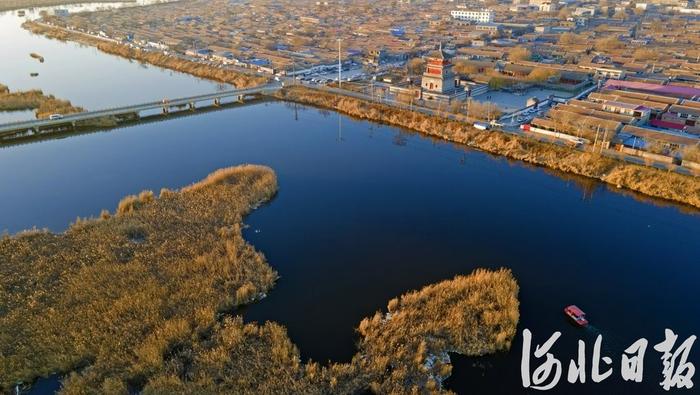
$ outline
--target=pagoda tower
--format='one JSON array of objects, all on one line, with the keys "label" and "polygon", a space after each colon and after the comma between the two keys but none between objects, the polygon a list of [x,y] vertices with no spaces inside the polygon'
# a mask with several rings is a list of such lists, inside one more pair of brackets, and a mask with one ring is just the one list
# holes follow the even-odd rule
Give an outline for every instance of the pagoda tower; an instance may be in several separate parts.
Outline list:
[{"label": "pagoda tower", "polygon": [[427,55],[426,68],[422,76],[422,81],[421,85],[424,90],[431,92],[448,95],[454,93],[456,88],[455,77],[452,69],[452,65],[447,54],[442,49],[441,43],[439,49]]}]

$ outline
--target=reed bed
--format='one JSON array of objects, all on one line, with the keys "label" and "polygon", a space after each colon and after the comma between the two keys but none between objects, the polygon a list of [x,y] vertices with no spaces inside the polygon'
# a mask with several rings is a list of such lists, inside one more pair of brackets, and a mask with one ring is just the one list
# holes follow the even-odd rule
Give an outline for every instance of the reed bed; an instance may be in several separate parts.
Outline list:
[{"label": "reed bed", "polygon": [[0,111],[11,111],[34,110],[37,118],[46,118],[53,114],[61,114],[65,115],[84,111],[82,107],[73,106],[70,101],[55,98],[53,95],[46,95],[40,90],[35,90],[14,92],[10,92],[5,85],[0,85]]},{"label": "reed bed", "polygon": [[359,350],[350,362],[321,365],[313,361],[304,362],[282,326],[275,323],[246,323],[236,314],[238,307],[260,300],[279,278],[260,253],[241,237],[242,217],[277,193],[277,179],[268,167],[248,165],[218,170],[201,181],[176,191],[164,189],[157,195],[149,190],[123,198],[114,213],[104,210],[97,219],[78,219],[62,235],[36,229],[0,239],[0,391],[8,392],[17,381],[31,382],[34,378],[58,372],[65,374],[61,394],[126,393],[162,394],[167,393],[249,394],[272,393],[346,394],[370,390],[380,393],[444,393],[441,382],[452,371],[446,354],[452,351],[474,356],[509,349],[518,319],[517,285],[509,271],[479,271],[435,284],[390,301],[387,313],[379,312],[359,323]]}]

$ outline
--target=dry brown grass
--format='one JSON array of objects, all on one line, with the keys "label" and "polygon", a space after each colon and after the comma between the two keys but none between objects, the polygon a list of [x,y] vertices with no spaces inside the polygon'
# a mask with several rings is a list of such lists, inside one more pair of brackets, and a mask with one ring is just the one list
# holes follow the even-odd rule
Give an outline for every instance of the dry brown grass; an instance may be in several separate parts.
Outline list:
[{"label": "dry brown grass", "polygon": [[[249,394],[272,393],[337,394],[360,393],[368,388],[377,393],[443,393],[442,380],[452,373],[448,352],[477,356],[509,349],[519,318],[518,287],[509,270],[490,271],[478,270],[467,276],[460,276],[404,295],[389,302],[389,313],[379,312],[361,322],[358,330],[361,336],[359,351],[349,363],[322,366],[314,362],[302,363],[297,349],[290,341],[283,327],[269,322],[262,325],[244,324],[239,317],[225,319],[210,330],[212,336],[198,348],[184,354],[188,357],[187,370],[182,370],[183,363],[175,363],[176,369],[153,377],[143,390],[147,394],[172,393]],[[177,325],[171,331],[176,338],[182,332]],[[155,355],[159,355],[163,347],[161,341],[155,348]]]},{"label": "dry brown grass", "polygon": [[682,156],[684,160],[692,161],[693,162],[700,163],[700,145],[696,145],[692,146],[689,146],[685,148],[682,152]]},{"label": "dry brown grass", "polygon": [[[72,4],[89,3],[112,2],[115,0],[3,0],[0,4],[0,11],[4,11],[32,7],[42,7],[62,5]],[[136,0],[119,0],[123,2],[133,2]]]},{"label": "dry brown grass", "polygon": [[381,393],[424,393],[429,389],[439,390],[443,379],[450,375],[449,351],[471,356],[479,356],[509,349],[519,320],[518,286],[509,270],[502,269],[498,271],[477,270],[469,276],[458,276],[453,279],[428,286],[419,291],[410,292],[388,303],[388,313],[377,312],[373,317],[364,319],[358,329],[362,337],[360,344],[360,357],[353,360],[366,372],[370,372],[374,380],[373,389]]},{"label": "dry brown grass", "polygon": [[34,110],[37,118],[46,118],[52,114],[70,114],[85,111],[80,107],[76,107],[72,105],[70,101],[58,99],[51,95],[46,95],[40,90],[35,90],[15,92],[11,92],[6,89],[1,89],[4,85],[0,87],[0,111],[9,111]]},{"label": "dry brown grass", "polygon": [[122,201],[115,216],[102,213],[101,219],[76,221],[63,235],[37,231],[0,239],[0,386],[6,389],[17,380],[31,381],[34,377],[57,371],[69,372],[81,367],[90,367],[70,376],[66,393],[88,388],[97,388],[116,382],[140,388],[154,375],[168,369],[169,355],[182,344],[196,343],[197,334],[213,326],[217,314],[251,301],[271,288],[278,276],[259,253],[242,238],[240,227],[243,216],[260,202],[271,198],[276,190],[276,177],[268,167],[242,166],[221,171],[216,180],[201,183],[198,188],[185,191],[164,193],[157,199],[149,192]]},{"label": "dry brown grass", "polygon": [[586,152],[582,152],[513,135],[477,130],[464,123],[394,108],[388,106],[301,87],[288,87],[278,94],[278,98],[331,109],[360,118],[407,128],[432,136],[489,152],[534,164],[597,179],[607,183],[651,196],[689,205],[700,208],[700,179],[654,168],[630,164]]},{"label": "dry brown grass", "polygon": [[238,88],[244,88],[256,86],[266,83],[268,79],[264,77],[220,68],[206,64],[197,63],[166,55],[160,52],[150,52],[132,48],[127,46],[102,40],[84,35],[67,31],[56,27],[52,27],[29,21],[22,26],[36,34],[42,34],[48,37],[66,41],[74,41],[93,46],[106,53],[140,61],[146,63],[208,79],[231,84]]},{"label": "dry brown grass", "polygon": [[122,199],[114,216],[104,210],[98,219],[77,220],[63,235],[35,230],[0,239],[0,390],[7,390],[18,380],[26,381],[55,372],[68,373],[61,390],[62,394],[125,393],[163,394],[167,393],[250,394],[272,393],[337,394],[357,393],[372,388],[383,393],[440,392],[442,379],[451,372],[447,351],[476,356],[509,348],[518,320],[517,284],[509,271],[478,271],[407,294],[389,303],[389,314],[378,313],[360,323],[360,350],[349,363],[322,366],[312,361],[302,364],[299,353],[282,326],[275,323],[244,324],[241,318],[229,315],[236,307],[257,300],[272,287],[278,276],[259,253],[240,236],[242,216],[276,193],[277,181],[271,169],[259,166],[243,166],[216,171],[203,180],[177,191],[163,189],[158,198],[148,191]]}]

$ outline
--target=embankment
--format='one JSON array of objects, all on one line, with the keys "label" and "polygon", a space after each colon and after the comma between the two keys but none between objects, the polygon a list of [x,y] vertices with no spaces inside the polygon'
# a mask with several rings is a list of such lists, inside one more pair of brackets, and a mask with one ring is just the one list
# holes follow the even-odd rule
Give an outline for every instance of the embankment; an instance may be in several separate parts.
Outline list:
[{"label": "embankment", "polygon": [[385,105],[297,86],[286,88],[277,94],[278,98],[338,111],[359,118],[406,128],[434,137],[461,144],[495,154],[562,171],[593,178],[620,188],[624,188],[654,197],[659,198],[700,208],[700,178],[638,165],[630,164],[598,155],[540,142],[523,137],[494,132],[480,131],[460,122],[395,108]]},{"label": "embankment", "polygon": [[269,81],[266,77],[220,68],[212,65],[194,62],[165,54],[158,51],[146,51],[118,43],[100,39],[89,35],[70,31],[57,27],[47,25],[32,21],[27,21],[22,26],[34,33],[65,41],[73,41],[96,47],[101,51],[110,54],[177,71],[195,76],[233,85],[237,88],[246,88],[261,85]]}]

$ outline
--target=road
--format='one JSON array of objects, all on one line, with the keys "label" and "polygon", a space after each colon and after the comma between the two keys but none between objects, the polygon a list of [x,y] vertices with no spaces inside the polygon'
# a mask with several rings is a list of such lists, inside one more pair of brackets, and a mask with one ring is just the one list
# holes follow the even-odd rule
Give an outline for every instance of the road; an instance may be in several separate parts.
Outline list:
[{"label": "road", "polygon": [[[471,124],[471,122],[465,120],[466,116],[420,106],[407,104],[388,98],[380,96],[374,97],[365,93],[336,88],[323,85],[303,84],[303,86],[310,88],[367,101],[379,103],[406,110],[419,112],[427,115],[434,116]],[[696,176],[694,172],[688,168],[656,161],[649,163],[642,158],[626,154],[610,149],[604,149],[600,151],[595,150],[605,157],[643,166],[650,166],[658,169],[670,171],[685,175]],[[509,126],[504,125],[500,127],[492,127],[492,131],[505,133],[541,142],[558,145],[564,147],[577,150],[581,152],[592,151],[593,147],[585,145],[574,147],[568,141],[551,137],[537,135],[532,133],[527,133],[513,125]],[[290,84],[299,83],[290,78],[285,80],[285,85]]]},{"label": "road", "polygon": [[281,89],[281,84],[277,82],[252,88],[228,90],[182,98],[168,99],[128,106],[78,113],[64,116],[59,119],[46,119],[23,121],[4,124],[0,126],[0,135],[11,133],[15,133],[19,131],[36,130],[53,126],[57,126],[96,118],[135,113],[152,109],[179,107],[207,100],[214,100],[218,99],[256,94],[268,94]]}]

